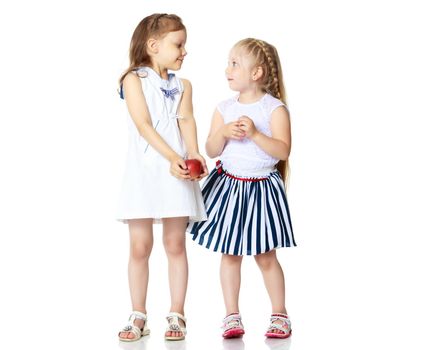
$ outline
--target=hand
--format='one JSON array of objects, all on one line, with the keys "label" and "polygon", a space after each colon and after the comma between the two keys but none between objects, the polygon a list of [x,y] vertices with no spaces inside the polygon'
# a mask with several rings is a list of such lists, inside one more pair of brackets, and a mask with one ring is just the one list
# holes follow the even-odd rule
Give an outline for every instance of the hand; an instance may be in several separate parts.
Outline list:
[{"label": "hand", "polygon": [[179,155],[174,157],[170,160],[170,173],[175,177],[179,179],[190,179],[189,172],[185,163],[184,159],[182,158]]},{"label": "hand", "polygon": [[222,133],[225,138],[228,139],[242,140],[245,136],[245,134],[241,128],[240,127],[240,122],[238,121],[234,121],[236,122],[231,122],[227,124],[225,124],[222,128]]},{"label": "hand", "polygon": [[258,131],[252,119],[246,116],[241,116],[238,120],[240,130],[244,133],[246,137],[250,139],[253,138]]},{"label": "hand", "polygon": [[195,153],[189,153],[188,155],[188,159],[196,159],[200,161],[201,162],[203,171],[202,172],[199,177],[193,179],[191,180],[198,181],[207,176],[209,172],[208,173],[208,168],[207,168],[205,159],[198,153],[194,152]]}]

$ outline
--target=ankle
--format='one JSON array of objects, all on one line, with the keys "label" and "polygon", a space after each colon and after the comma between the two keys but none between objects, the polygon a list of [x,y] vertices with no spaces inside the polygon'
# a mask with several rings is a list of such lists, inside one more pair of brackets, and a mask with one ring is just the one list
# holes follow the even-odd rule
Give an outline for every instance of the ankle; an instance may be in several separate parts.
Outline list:
[{"label": "ankle", "polygon": [[273,307],[271,315],[272,314],[277,314],[286,315],[288,314],[286,308],[274,308]]},{"label": "ankle", "polygon": [[239,309],[237,308],[232,308],[230,309],[226,309],[226,314],[227,316],[234,315],[239,315],[240,313]]}]

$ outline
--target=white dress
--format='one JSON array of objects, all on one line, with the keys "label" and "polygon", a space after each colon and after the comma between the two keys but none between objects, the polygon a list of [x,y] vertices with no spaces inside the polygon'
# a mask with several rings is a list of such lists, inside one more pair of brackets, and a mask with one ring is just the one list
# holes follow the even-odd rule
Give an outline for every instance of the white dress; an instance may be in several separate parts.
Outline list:
[{"label": "white dress", "polygon": [[[145,218],[153,218],[155,223],[160,223],[162,218],[188,216],[191,222],[206,220],[207,217],[200,189],[199,183],[195,181],[177,179],[170,174],[170,163],[148,143],[139,133],[132,119],[128,114],[129,143],[126,163],[126,167],[116,215],[117,219],[126,223],[126,219]],[[178,125],[178,117],[177,112],[184,87],[180,79],[173,74],[169,74],[169,80],[164,80],[152,69],[148,67],[142,67],[136,71],[141,80],[143,92],[145,97],[153,126],[171,148],[183,158],[186,158],[186,149]]]}]

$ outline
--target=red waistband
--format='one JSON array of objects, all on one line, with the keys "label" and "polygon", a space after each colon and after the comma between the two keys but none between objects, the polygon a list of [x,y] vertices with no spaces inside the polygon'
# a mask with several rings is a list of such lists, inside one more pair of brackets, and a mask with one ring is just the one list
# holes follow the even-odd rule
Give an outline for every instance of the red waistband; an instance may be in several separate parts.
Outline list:
[{"label": "red waistband", "polygon": [[267,177],[257,178],[245,178],[237,177],[229,173],[225,170],[224,170],[222,166],[222,163],[219,159],[216,163],[216,167],[218,174],[220,174],[225,173],[223,174],[229,177],[240,181],[253,182],[257,182],[269,179]]}]

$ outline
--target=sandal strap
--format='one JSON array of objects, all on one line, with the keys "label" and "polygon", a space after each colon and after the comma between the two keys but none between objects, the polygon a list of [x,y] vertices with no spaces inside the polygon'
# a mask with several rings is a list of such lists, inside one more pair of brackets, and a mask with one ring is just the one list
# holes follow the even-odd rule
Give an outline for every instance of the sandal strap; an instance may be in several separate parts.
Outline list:
[{"label": "sandal strap", "polygon": [[227,316],[223,319],[223,325],[222,327],[224,331],[227,331],[234,328],[243,328],[242,322],[241,321],[241,317],[240,313],[234,313],[236,314],[231,314]]},{"label": "sandal strap", "polygon": [[271,324],[268,329],[268,331],[273,331],[271,330],[277,329],[281,331],[286,334],[289,333],[290,329],[290,327],[284,327],[284,324],[282,325],[274,323],[271,323]]},{"label": "sandal strap", "polygon": [[[287,314],[276,313],[271,315],[270,320],[270,326],[268,327],[268,331],[275,329],[277,329],[285,333],[286,334],[290,332],[291,328],[291,323],[289,318]],[[277,321],[282,321],[282,324],[274,323]]]},{"label": "sandal strap", "polygon": [[183,324],[186,325],[187,321],[185,317],[181,314],[176,312],[169,312],[169,313],[166,317],[166,318],[168,322],[167,331],[180,332],[182,332],[185,336],[187,332],[187,331],[185,326],[181,326],[177,320],[181,320],[185,323]]},{"label": "sandal strap", "polygon": [[271,320],[274,319],[278,319],[286,321],[289,321],[290,323],[289,316],[286,314],[278,313],[274,313],[272,314],[271,315]]},{"label": "sandal strap", "polygon": [[130,316],[129,320],[131,320],[132,317],[133,319],[132,321],[136,320],[134,319],[139,319],[145,321],[146,323],[147,319],[147,315],[141,312],[137,311],[133,311],[131,315]]},{"label": "sandal strap", "polygon": [[137,339],[141,337],[143,331],[138,327],[132,324],[133,325],[129,324],[123,328],[119,333],[124,332],[131,332],[133,333],[135,337],[132,339]]},{"label": "sandal strap", "polygon": [[168,318],[175,318],[175,317],[182,320],[185,324],[187,322],[186,318],[182,314],[175,312],[169,312],[167,316],[165,317]]}]

